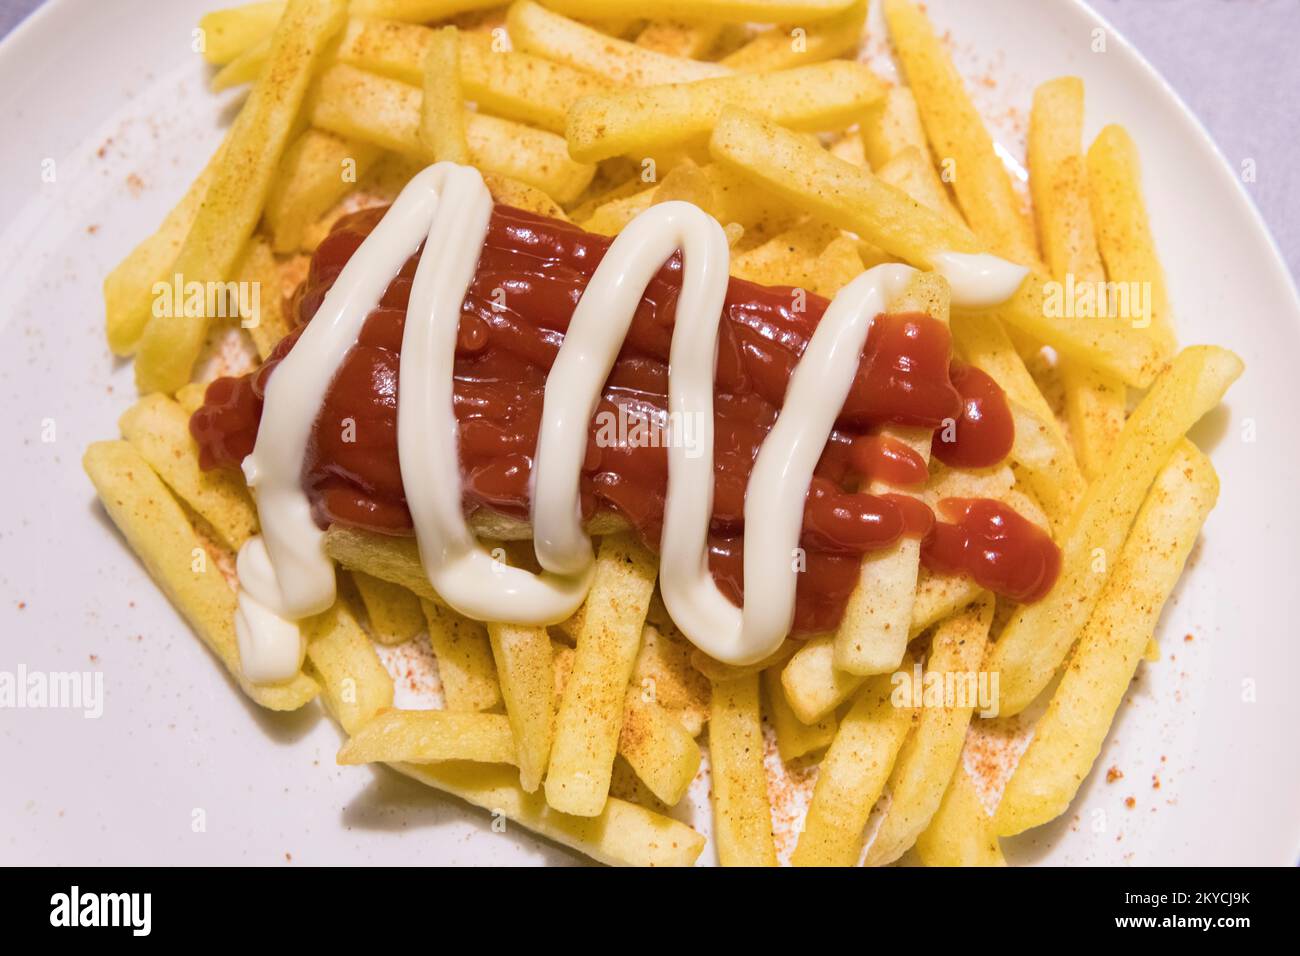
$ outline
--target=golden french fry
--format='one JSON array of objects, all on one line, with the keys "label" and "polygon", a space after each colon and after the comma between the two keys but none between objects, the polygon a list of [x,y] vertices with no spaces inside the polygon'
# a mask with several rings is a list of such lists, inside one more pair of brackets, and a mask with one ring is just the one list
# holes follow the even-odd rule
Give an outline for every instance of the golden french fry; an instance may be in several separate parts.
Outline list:
[{"label": "golden french fry", "polygon": [[779,26],[760,34],[748,43],[719,60],[722,65],[741,72],[766,72],[830,59],[855,52],[862,38],[867,10],[867,0],[856,0],[843,11],[829,18],[814,22],[807,26],[797,25],[790,28]]},{"label": "golden french fry", "polygon": [[[796,866],[854,866],[860,857],[865,824],[882,791],[913,720],[913,707],[894,704],[894,675],[884,674],[870,678],[859,692],[851,709],[841,720],[834,739],[821,764],[813,795],[791,862]],[[910,654],[903,659],[903,671],[910,673],[912,664]]]},{"label": "golden french fry", "polygon": [[[642,644],[635,666],[633,679],[625,696],[622,726],[619,733],[618,753],[611,782],[611,793],[616,795],[620,764],[632,779],[623,781],[625,794],[630,789],[647,794],[654,805],[664,808],[678,804],[697,772],[702,758],[695,740],[707,717],[708,697],[707,683],[691,668],[684,654],[649,625],[643,629]],[[557,701],[561,699],[573,669],[575,650],[567,645],[557,645],[554,651],[554,682]],[[696,688],[703,681],[703,694]]]},{"label": "golden french fry", "polygon": [[767,712],[775,730],[778,752],[782,760],[790,761],[828,747],[836,733],[837,721],[833,714],[825,715],[814,723],[806,724],[797,717],[786,699],[784,690],[781,684],[781,666],[775,666],[763,671],[762,678],[763,688],[766,696]]},{"label": "golden french fry", "polygon": [[[1015,442],[1010,456],[1052,514],[1054,528],[1059,531],[1084,491],[1084,480],[1064,433],[1017,351],[996,317],[964,314],[953,324],[954,342],[967,360],[993,378],[1007,394],[1016,418]],[[962,222],[932,166],[914,99],[905,87],[892,90],[862,123],[862,141],[882,179],[957,225]]]},{"label": "golden french fry", "polygon": [[954,317],[952,324],[955,345],[964,359],[993,378],[1007,394],[1015,422],[1015,436],[1011,456],[1021,474],[1051,515],[1054,529],[1059,533],[1071,516],[1086,487],[1086,482],[1058,421],[999,321],[991,315],[962,314]]},{"label": "golden french fry", "polygon": [[507,177],[490,174],[484,174],[484,181],[495,201],[513,207],[563,221],[569,221],[569,217],[554,200],[540,189]]},{"label": "golden french fry", "polygon": [[210,186],[223,162],[225,146],[224,141],[177,205],[169,212],[156,232],[139,243],[106,277],[103,286],[106,316],[106,335],[110,349],[120,357],[134,352],[151,316],[155,282],[167,276],[191,228]]},{"label": "golden french fry", "polygon": [[1151,231],[1142,191],[1140,166],[1136,147],[1126,130],[1117,124],[1103,129],[1087,152],[1086,163],[1089,198],[1101,254],[1111,283],[1133,283],[1150,292],[1150,306],[1145,331],[1157,345],[1162,356],[1171,356],[1177,348],[1164,274]]},{"label": "golden french fry", "polygon": [[528,0],[518,0],[509,7],[507,25],[512,42],[522,50],[596,75],[618,85],[647,86],[668,83],[681,83],[730,74],[730,70],[721,64],[689,59],[662,53],[607,35]]},{"label": "golden french fry", "polygon": [[696,647],[691,653],[691,665],[700,673],[715,683],[721,683],[760,673],[770,667],[781,665],[798,649],[798,642],[788,638],[784,643],[764,659],[748,664],[731,664],[718,661]]},{"label": "golden french fry", "polygon": [[963,224],[960,215],[952,204],[926,153],[914,146],[907,146],[876,169],[878,177],[884,182],[898,189],[932,210],[939,212],[952,223]]},{"label": "golden french fry", "polygon": [[[796,652],[782,672],[782,682],[786,697],[798,719],[806,723],[812,723],[822,718],[851,697],[867,678],[838,670],[833,664],[835,635],[823,635],[809,640]],[[934,575],[922,569],[913,603],[909,637],[913,638],[935,623],[959,611],[978,597],[982,589],[968,578],[958,575]]]},{"label": "golden french fry", "polygon": [[175,400],[189,418],[204,403],[206,390],[206,383],[192,382],[176,392]]},{"label": "golden french fry", "polygon": [[602,537],[597,549],[596,568],[574,660],[573,671],[561,700],[545,787],[548,804],[559,810],[581,816],[597,816],[607,799],[612,764],[617,751],[626,693],[640,643],[646,613],[658,569],[657,558],[638,543],[631,533]]},{"label": "golden french fry", "polygon": [[938,809],[925,830],[917,839],[916,850],[923,864],[930,867],[976,866],[999,867],[1006,865],[996,836],[969,774],[960,763]]},{"label": "golden french fry", "polygon": [[[274,64],[255,85],[230,132],[219,167],[172,268],[186,282],[223,283],[231,277],[246,242],[256,226],[308,84],[330,38],[344,25],[346,0],[290,0],[273,36],[270,62]],[[141,338],[136,363],[136,382],[141,391],[173,392],[187,382],[205,336],[209,316],[181,314],[151,316]]]},{"label": "golden french fry", "polygon": [[104,441],[89,445],[82,463],[109,515],[153,579],[207,647],[218,657],[247,696],[263,707],[274,710],[296,710],[317,696],[319,689],[315,682],[301,672],[287,682],[271,685],[254,685],[242,675],[234,626],[237,596],[208,554],[181,507],[141,455],[126,441]]},{"label": "golden french fry", "polygon": [[1062,542],[1062,563],[1059,581],[1042,601],[1022,607],[1006,626],[993,649],[988,667],[1001,673],[1002,713],[1015,714],[1026,708],[1048,684],[1086,622],[1149,487],[1188,428],[1215,406],[1244,367],[1233,352],[1209,345],[1184,348],[1130,416],[1106,471],[1090,486]]},{"label": "golden french fry", "polygon": [[736,277],[767,285],[782,285],[801,288],[811,288],[816,280],[816,271],[818,260],[824,250],[841,235],[840,231],[824,223],[809,221],[792,228],[743,253],[733,256],[731,263],[731,273]]},{"label": "golden french fry", "polygon": [[462,91],[458,31],[453,25],[435,31],[425,55],[423,75],[423,95],[420,124],[418,130],[420,141],[436,161],[448,161],[463,164],[469,163],[469,149],[465,132],[465,101]]},{"label": "golden french fry", "polygon": [[709,744],[713,805],[713,832],[720,863],[724,866],[776,866],[777,862],[764,763],[764,745],[759,702],[759,674],[750,674],[712,684]]},{"label": "golden french fry", "polygon": [[553,841],[572,848],[603,864],[631,866],[692,866],[705,846],[704,837],[684,823],[621,799],[608,797],[600,815],[587,817],[567,815],[548,806],[541,794],[528,794],[516,784],[514,768],[456,762],[432,765],[395,764],[393,768],[419,781],[514,822]]},{"label": "golden french fry", "polygon": [[579,160],[592,161],[621,155],[644,156],[671,146],[686,144],[708,133],[729,105],[752,109],[767,119],[800,130],[826,130],[846,126],[884,93],[884,85],[865,65],[844,61],[832,61],[766,74],[746,74],[591,95],[578,100],[569,111],[566,132],[571,154]]},{"label": "golden french fry", "polygon": [[[568,107],[582,95],[606,90],[607,82],[587,72],[522,51],[498,49],[494,37],[462,31],[459,35],[459,65],[465,97],[475,102],[480,110],[562,134]],[[413,84],[423,83],[423,64],[436,31],[420,25],[353,17],[349,23],[336,55],[339,61]]]},{"label": "golden french fry", "polygon": [[[603,863],[613,865],[688,866],[693,864],[704,847],[704,838],[687,825],[623,800],[610,797],[600,817],[570,817],[550,809],[540,794],[527,794],[518,784],[514,767],[458,762],[436,764],[392,763],[393,769],[431,787],[496,814]],[[336,640],[334,635],[313,638],[308,646],[309,659],[321,675],[322,698],[331,713],[351,734],[382,708],[392,704],[393,684],[359,627],[353,626],[346,640]]]},{"label": "golden french fry", "polygon": [[355,570],[351,575],[365,608],[370,627],[370,631],[376,642],[386,645],[400,644],[416,636],[427,628],[419,600],[412,592],[400,586]]},{"label": "golden french fry", "polygon": [[446,709],[456,711],[490,711],[501,703],[501,693],[487,630],[482,623],[465,618],[453,611],[424,600],[422,604],[442,686]]},{"label": "golden french fry", "polygon": [[227,470],[203,471],[199,465],[197,445],[189,432],[188,415],[177,403],[162,395],[155,394],[144,397],[121,416],[119,426],[124,437],[173,491],[182,500],[209,524],[224,546],[233,552],[258,531],[257,511],[241,475]]},{"label": "golden french fry", "polygon": [[647,624],[642,633],[642,641],[633,672],[632,689],[670,711],[692,736],[697,738],[708,718],[710,686],[708,679],[691,665],[691,646],[686,640],[667,637],[655,627]]},{"label": "golden french fry", "polygon": [[380,157],[382,151],[370,143],[348,140],[318,129],[308,128],[287,149],[278,174],[266,201],[265,220],[271,234],[273,251],[284,254],[302,249],[305,229],[322,216],[351,190]]},{"label": "golden french fry", "polygon": [[[920,564],[920,539],[905,536],[889,548],[865,555],[861,561],[859,579],[851,593],[835,636],[833,664],[837,670],[860,676],[890,672],[899,665],[908,644]],[[949,314],[949,291],[947,281],[933,274],[917,273],[889,308],[896,313],[921,312],[947,325]],[[905,445],[929,464],[932,430],[893,426],[882,429],[881,434]],[[874,480],[866,490],[872,494],[914,494],[913,490]]]},{"label": "golden french fry", "polygon": [[338,599],[329,610],[306,620],[301,624],[307,643],[307,669],[319,682],[323,699],[346,733],[351,734],[382,710],[393,705],[393,684],[368,637],[344,601]]},{"label": "golden french fry", "polygon": [[616,235],[635,217],[653,205],[658,189],[658,185],[645,188],[630,195],[613,198],[593,208],[588,216],[574,218],[584,230],[610,236]]},{"label": "golden french fry", "polygon": [[237,280],[256,292],[256,297],[250,299],[248,314],[244,314],[241,302],[241,326],[247,330],[261,360],[266,360],[277,345],[291,329],[290,317],[286,315],[284,299],[281,293],[281,273],[270,243],[263,236],[255,235],[246,246],[235,274]]},{"label": "golden french fry", "polygon": [[556,709],[551,641],[545,628],[489,623],[487,627],[494,661],[520,771],[520,786],[529,794],[537,790],[547,767],[554,735]]},{"label": "golden french fry", "polygon": [[[654,14],[659,17],[729,23],[797,23],[818,21],[835,15],[852,5],[855,0],[658,0],[654,7]],[[646,5],[638,0],[545,0],[547,7],[571,17],[590,18],[636,18],[646,15]]]},{"label": "golden french fry", "polygon": [[[318,127],[425,161],[433,158],[418,136],[422,95],[418,88],[340,63],[322,72],[310,112],[311,122]],[[563,140],[551,133],[480,113],[466,113],[466,135],[473,163],[485,172],[509,177],[543,190],[560,204],[578,197],[594,175],[594,167],[571,160]]]},{"label": "golden french fry", "polygon": [[950,172],[949,178],[965,217],[973,230],[995,253],[1030,267],[1038,264],[1038,252],[1032,228],[991,137],[970,98],[964,83],[922,10],[908,0],[885,0],[884,9],[890,36],[924,122],[929,140],[939,164]]},{"label": "golden french fry", "polygon": [[257,81],[271,55],[271,38],[270,33],[246,48],[214,75],[208,88],[215,94],[230,88]]},{"label": "golden french fry", "polygon": [[644,690],[634,685],[627,690],[618,744],[618,754],[623,757],[658,800],[668,806],[674,806],[681,801],[699,769],[702,753],[693,737],[677,718]]},{"label": "golden french fry", "polygon": [[1094,763],[1158,621],[1165,603],[1176,585],[1201,527],[1217,499],[1219,481],[1207,457],[1184,439],[1165,464],[1145,500],[1046,711],[1035,726],[1034,735],[1005,790],[993,821],[996,832],[1009,835],[1043,824],[1065,812]]},{"label": "golden french fry", "polygon": [[986,595],[939,626],[933,636],[923,679],[928,682],[936,674],[946,695],[949,686],[953,688],[952,700],[945,697],[941,706],[930,706],[928,701],[899,752],[889,778],[890,803],[868,850],[865,863],[872,866],[892,863],[911,847],[935,814],[960,762],[962,748],[974,709],[979,705],[978,672],[983,657],[995,604],[991,595]]},{"label": "golden french fry", "polygon": [[724,28],[720,22],[694,22],[674,20],[655,20],[647,24],[637,36],[635,43],[647,49],[674,56],[695,59],[701,58],[713,48]]},{"label": "golden french fry", "polygon": [[406,710],[386,709],[353,731],[336,756],[339,765],[356,765],[375,762],[408,762],[418,764],[465,760],[480,763],[515,764],[517,758],[509,721],[504,715],[440,710]]},{"label": "golden french fry", "polygon": [[[737,109],[727,109],[718,119],[710,140],[710,152],[716,161],[744,174],[767,189],[835,225],[853,232],[884,250],[922,269],[932,269],[932,256],[943,251],[978,253],[986,250],[970,232],[876,178],[869,171],[837,159],[814,142]],[[1013,297],[996,309],[996,314],[1063,353],[1114,374],[1135,387],[1147,387],[1156,374],[1159,364],[1155,346],[1137,330],[1115,324],[1100,324],[1088,319],[1050,316],[1043,277],[1031,274]]]},{"label": "golden french fry", "polygon": [[285,8],[283,0],[276,2],[257,2],[231,8],[212,11],[200,18],[198,25],[203,41],[203,56],[210,63],[220,65],[229,63],[250,47],[271,35]]},{"label": "golden french fry", "polygon": [[[907,86],[894,87],[867,111],[860,124],[859,133],[866,159],[872,169],[878,171],[897,155],[909,148],[915,148],[925,157],[933,172],[933,161],[914,95]],[[939,181],[938,173],[934,173],[935,180]]]},{"label": "golden french fry", "polygon": [[[1052,277],[1067,287],[1104,286],[1105,275],[1097,245],[1089,205],[1084,160],[1081,151],[1084,105],[1083,82],[1075,77],[1063,77],[1040,85],[1035,92],[1029,132],[1028,159],[1034,207],[1047,265]],[[1092,480],[1102,472],[1122,429],[1127,405],[1127,393],[1123,382],[1067,359],[1060,362],[1070,432],[1084,476]],[[1093,321],[1113,321],[1109,315],[1098,314]]]}]

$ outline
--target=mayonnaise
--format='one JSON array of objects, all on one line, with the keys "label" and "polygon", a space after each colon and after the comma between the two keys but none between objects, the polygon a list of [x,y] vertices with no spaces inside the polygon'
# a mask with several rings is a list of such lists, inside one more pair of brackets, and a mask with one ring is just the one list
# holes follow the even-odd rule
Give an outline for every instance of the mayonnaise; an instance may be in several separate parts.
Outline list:
[{"label": "mayonnaise", "polygon": [[[590,585],[594,555],[581,523],[579,484],[591,419],[645,289],[666,260],[681,249],[684,271],[670,350],[669,414],[701,423],[694,441],[670,445],[659,582],[666,606],[682,632],[706,653],[724,662],[746,665],[767,656],[783,642],[793,620],[802,514],[811,476],[853,382],[871,323],[915,272],[905,265],[878,265],[846,286],[828,307],[792,376],[781,413],[758,454],[745,501],[744,608],[737,608],[718,590],[707,565],[713,482],[713,389],[721,317],[729,280],[729,249],[718,221],[686,202],[656,204],[633,220],[613,242],[579,300],[547,383],[533,472],[531,519],[541,575],[495,561],[475,538],[464,517],[452,385],[461,304],[472,281],[494,203],[477,170],[441,162],[415,176],[345,266],[311,322],[269,381],[256,446],[242,465],[257,500],[263,534],[241,549],[237,632],[244,674],[256,682],[288,679],[301,666],[302,640],[294,621],[329,608],[335,597],[334,571],[300,482],[307,443],[330,381],[388,284],[419,246],[426,243],[413,282],[403,335],[397,412],[399,465],[425,574],[444,602],[473,619],[545,626],[565,619],[580,605]],[[985,308],[1013,295],[1027,271],[996,257],[938,253],[933,263],[953,287],[953,304]]]}]

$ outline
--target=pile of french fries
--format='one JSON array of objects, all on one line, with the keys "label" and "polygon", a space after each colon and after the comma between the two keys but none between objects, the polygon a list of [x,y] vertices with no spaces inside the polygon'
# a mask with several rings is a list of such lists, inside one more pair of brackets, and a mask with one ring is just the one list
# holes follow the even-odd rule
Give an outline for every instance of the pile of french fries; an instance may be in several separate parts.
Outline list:
[{"label": "pile of french fries", "polygon": [[[891,86],[857,60],[867,0],[515,0],[287,0],[214,11],[200,22],[215,89],[247,84],[250,92],[219,150],[171,215],[106,278],[107,336],[114,353],[134,357],[141,400],[121,417],[122,439],[91,445],[84,464],[113,520],[163,591],[249,696],[267,709],[294,710],[319,697],[346,733],[340,764],[382,763],[608,864],[692,865],[707,839],[681,819],[707,743],[714,849],[723,865],[777,864],[765,758],[771,738],[782,761],[817,766],[815,790],[790,860],[797,865],[888,864],[912,850],[925,865],[1002,864],[999,840],[1062,814],[1087,776],[1218,490],[1213,466],[1184,436],[1242,371],[1237,356],[1216,347],[1179,348],[1145,209],[1136,147],[1123,128],[1110,126],[1084,151],[1082,82],[1067,76],[1041,85],[1034,97],[1028,145],[1031,197],[1018,192],[942,42],[913,0],[882,0],[890,39],[907,85]],[[914,539],[869,556],[837,632],[794,641],[760,664],[740,668],[709,659],[678,634],[656,591],[657,559],[614,521],[600,526],[594,588],[574,618],[552,629],[466,620],[442,603],[423,575],[414,542],[333,527],[326,547],[345,571],[337,605],[306,623],[305,671],[284,684],[257,686],[240,675],[230,555],[259,528],[255,504],[240,475],[201,471],[187,424],[213,368],[201,359],[222,324],[204,317],[155,317],[150,289],[162,277],[263,284],[262,312],[247,334],[261,359],[291,327],[279,297],[340,214],[391,198],[416,168],[441,159],[475,164],[498,200],[612,235],[652,203],[685,198],[719,219],[732,242],[734,275],[831,295],[871,264],[900,261],[922,269],[891,310],[922,311],[950,325],[957,355],[992,376],[1009,396],[1017,428],[1008,464],[980,471],[933,465],[924,492],[873,484],[870,492],[999,498],[1049,531],[1063,552],[1061,579],[1044,601],[1017,608],[966,580],[923,571]],[[974,703],[898,706],[895,674],[997,672],[1002,715],[1021,712],[1057,680],[1035,734],[996,807],[988,807],[962,759]],[[1016,297],[989,312],[950,310],[947,284],[928,269],[940,251],[992,252],[1031,268]],[[1048,314],[1044,289],[1063,280],[1147,283],[1153,305],[1145,322]],[[429,640],[443,689],[442,710],[399,710],[376,646]],[[528,529],[487,519],[478,528],[487,538],[526,539]],[[895,427],[890,434],[929,458],[930,433]]]}]

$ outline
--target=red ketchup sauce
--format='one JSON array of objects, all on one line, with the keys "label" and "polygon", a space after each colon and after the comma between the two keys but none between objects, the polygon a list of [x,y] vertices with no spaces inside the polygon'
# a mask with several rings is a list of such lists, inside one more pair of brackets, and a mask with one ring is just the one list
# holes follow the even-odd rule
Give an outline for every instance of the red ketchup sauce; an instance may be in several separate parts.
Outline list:
[{"label": "red ketchup sauce", "polygon": [[[858,576],[859,556],[909,536],[940,542],[923,552],[931,566],[960,571],[1009,596],[1038,595],[1051,585],[1046,568],[1033,562],[1056,548],[1044,533],[1005,508],[1004,524],[991,531],[985,518],[959,518],[961,548],[923,503],[906,495],[873,495],[856,490],[874,479],[921,488],[929,474],[924,460],[905,444],[879,433],[888,424],[935,429],[934,456],[945,462],[989,467],[1007,456],[1014,434],[1006,399],[987,375],[953,361],[948,327],[925,314],[878,315],[866,342],[854,383],[816,470],[806,501],[801,542],[807,558],[798,582],[794,634],[818,633],[835,628]],[[466,514],[482,509],[528,518],[529,481],[547,377],[577,301],[612,240],[561,222],[500,205],[494,211],[473,282],[463,303],[455,365],[454,399]],[[418,251],[395,277],[330,383],[307,448],[302,480],[316,519],[398,536],[413,533],[398,464],[396,421],[400,342]],[[828,304],[825,298],[731,278],[721,324],[715,387],[715,483],[711,530],[711,569],[723,592],[741,602],[745,490],[755,457],[781,407],[788,380]],[[581,484],[583,514],[614,511],[629,522],[649,547],[658,550],[667,480],[667,438],[692,441],[690,423],[666,430],[669,345],[682,272],[679,254],[657,272],[638,308],[593,420]],[[255,373],[213,381],[190,425],[205,468],[236,467],[254,446],[266,383],[347,262],[386,211],[380,207],[345,217],[320,245],[290,306],[299,324]],[[980,550],[980,541],[997,533],[1000,551]]]}]

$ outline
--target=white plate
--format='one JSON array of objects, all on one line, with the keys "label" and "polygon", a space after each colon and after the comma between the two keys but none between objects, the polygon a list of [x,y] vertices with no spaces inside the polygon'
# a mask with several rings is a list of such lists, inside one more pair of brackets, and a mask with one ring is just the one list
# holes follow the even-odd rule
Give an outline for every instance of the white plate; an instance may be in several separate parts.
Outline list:
[{"label": "white plate", "polygon": [[[5,460],[0,472],[0,670],[102,672],[106,699],[97,721],[68,710],[0,710],[0,861],[58,863],[525,863],[570,861],[575,857],[517,829],[493,834],[482,815],[388,773],[334,766],[338,732],[314,710],[286,717],[268,716],[244,700],[155,589],[100,511],[78,461],[87,442],[116,435],[115,420],[133,396],[130,368],[112,359],[103,341],[100,284],[106,271],[158,222],[214,148],[233,101],[205,92],[206,69],[191,47],[193,25],[213,0],[119,0],[113,4],[52,0],[0,47],[0,111],[7,143],[0,161],[0,206],[10,218],[0,239],[0,321],[6,334],[0,356],[0,433]],[[1010,154],[1021,155],[1020,130],[1034,83],[1068,71],[1087,82],[1089,137],[1106,122],[1124,122],[1140,144],[1151,210],[1184,342],[1224,343],[1243,355],[1249,371],[1194,437],[1213,452],[1224,490],[1194,563],[1160,629],[1163,661],[1145,666],[1094,774],[1064,820],[1010,844],[1012,860],[1058,863],[1292,864],[1300,846],[1300,696],[1293,691],[1300,651],[1289,607],[1300,520],[1295,498],[1300,431],[1291,408],[1300,353],[1300,302],[1260,219],[1203,130],[1142,59],[1112,34],[1105,54],[1090,51],[1097,15],[1071,0],[929,0],[935,20],[954,34],[959,62],[970,76],[996,75],[996,88],[976,84],[977,94]],[[1112,784],[1099,779],[1113,765],[1125,776]]]}]

